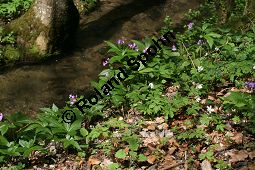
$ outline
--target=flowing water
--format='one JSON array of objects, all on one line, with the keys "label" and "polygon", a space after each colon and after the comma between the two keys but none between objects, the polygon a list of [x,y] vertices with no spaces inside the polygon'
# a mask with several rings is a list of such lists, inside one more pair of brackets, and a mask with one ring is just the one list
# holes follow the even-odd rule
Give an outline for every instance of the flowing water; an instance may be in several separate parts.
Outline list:
[{"label": "flowing water", "polygon": [[105,41],[115,41],[119,38],[124,37],[128,39],[142,39],[148,36],[155,35],[162,28],[164,16],[169,15],[177,25],[181,20],[188,9],[197,7],[198,3],[196,0],[101,0],[101,5],[96,11],[87,16],[82,17],[80,23],[80,29],[77,34],[77,41],[75,47],[70,54],[63,55],[60,59],[48,61],[44,63],[33,65],[26,65],[10,68],[0,73],[0,113],[9,114],[19,111],[33,116],[41,108],[51,106],[53,102],[58,106],[64,106],[68,98],[69,94],[76,94],[81,95],[90,89],[90,81],[97,79],[97,76],[103,68],[101,62],[102,59],[105,55]]}]

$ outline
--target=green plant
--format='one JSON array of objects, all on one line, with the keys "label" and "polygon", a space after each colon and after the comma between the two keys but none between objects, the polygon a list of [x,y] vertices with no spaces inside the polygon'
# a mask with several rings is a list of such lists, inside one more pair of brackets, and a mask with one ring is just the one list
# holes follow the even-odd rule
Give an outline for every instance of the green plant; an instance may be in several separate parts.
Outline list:
[{"label": "green plant", "polygon": [[215,158],[214,159],[214,155],[213,151],[210,150],[204,153],[199,154],[199,159],[202,160],[206,159],[210,160],[214,160]]},{"label": "green plant", "polygon": [[22,14],[24,12],[28,10],[33,1],[34,0],[7,0],[9,1],[0,4],[0,18],[2,18],[8,20],[16,18]]},{"label": "green plant", "polygon": [[224,98],[222,98],[224,106],[226,107],[226,111],[233,113],[231,114],[233,118],[233,119],[238,121],[239,118],[248,120],[248,124],[245,124],[244,128],[245,128],[250,131],[254,134],[255,132],[254,128],[253,128],[255,124],[255,117],[254,113],[255,103],[255,95],[253,94],[244,93],[238,92],[230,92],[232,93],[228,96]]}]

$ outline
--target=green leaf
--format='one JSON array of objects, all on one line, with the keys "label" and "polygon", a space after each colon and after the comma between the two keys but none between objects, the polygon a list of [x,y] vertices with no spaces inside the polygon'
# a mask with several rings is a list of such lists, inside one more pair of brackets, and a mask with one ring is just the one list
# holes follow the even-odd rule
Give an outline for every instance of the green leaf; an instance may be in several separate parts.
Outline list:
[{"label": "green leaf", "polygon": [[155,70],[152,68],[146,68],[141,70],[140,69],[139,73],[144,73],[153,72]]},{"label": "green leaf", "polygon": [[117,163],[113,163],[108,166],[108,170],[121,170],[119,164]]},{"label": "green leaf", "polygon": [[58,107],[54,104],[53,104],[52,109],[55,113],[56,112],[58,111]]},{"label": "green leaf", "polygon": [[33,151],[40,150],[43,148],[40,146],[34,146],[30,148],[25,150],[25,152],[23,154],[24,157],[28,157],[32,152]]},{"label": "green leaf", "polygon": [[213,38],[207,35],[204,36],[204,37],[207,41],[210,47],[211,49],[212,47],[214,43],[214,42]]},{"label": "green leaf", "polygon": [[85,137],[89,134],[87,130],[85,128],[81,128],[80,131],[81,135],[84,137]]},{"label": "green leaf", "polygon": [[181,56],[180,55],[180,53],[178,52],[172,52],[171,51],[170,56],[177,57]]},{"label": "green leaf", "polygon": [[208,35],[208,36],[216,38],[220,38],[221,36],[222,35],[212,32],[206,35]]},{"label": "green leaf", "polygon": [[9,125],[3,124],[0,126],[0,131],[2,136],[3,135],[7,132],[9,127],[7,126]]},{"label": "green leaf", "polygon": [[141,162],[147,161],[147,157],[143,154],[139,154],[138,157],[138,161]]},{"label": "green leaf", "polygon": [[77,144],[79,143],[73,140],[71,140],[71,145],[75,147],[76,149],[81,150],[82,150],[79,144]]},{"label": "green leaf", "polygon": [[62,141],[64,142],[64,148],[68,148],[69,146],[73,146],[75,148],[79,150],[82,150],[80,146],[76,141],[67,139],[63,139]]},{"label": "green leaf", "polygon": [[110,60],[110,62],[111,64],[116,62],[120,62],[125,56],[126,55],[117,55],[113,56]]},{"label": "green leaf", "polygon": [[113,49],[112,52],[116,52],[120,51],[118,47],[114,44],[108,41],[105,41],[107,44],[109,46]]},{"label": "green leaf", "polygon": [[7,146],[9,142],[8,141],[4,136],[0,135],[0,145],[2,145]]},{"label": "green leaf", "polygon": [[34,129],[38,128],[42,128],[42,126],[38,124],[32,124],[28,126],[24,131],[34,130]]},{"label": "green leaf", "polygon": [[236,122],[234,123],[239,123],[241,121],[239,117],[240,116],[234,116],[234,118],[232,118],[232,121]]},{"label": "green leaf", "polygon": [[122,149],[118,150],[115,154],[115,158],[116,157],[120,159],[123,159],[127,156],[124,150]]},{"label": "green leaf", "polygon": [[85,157],[86,155],[86,153],[84,152],[78,152],[78,156],[81,157]]},{"label": "green leaf", "polygon": [[209,24],[207,23],[205,24],[203,24],[202,29],[204,31],[208,28]]},{"label": "green leaf", "polygon": [[81,128],[81,121],[79,120],[75,121],[70,127],[70,128],[67,129],[67,132],[73,132]]},{"label": "green leaf", "polygon": [[218,130],[224,132],[225,125],[223,124],[219,124],[216,126],[216,130]]}]

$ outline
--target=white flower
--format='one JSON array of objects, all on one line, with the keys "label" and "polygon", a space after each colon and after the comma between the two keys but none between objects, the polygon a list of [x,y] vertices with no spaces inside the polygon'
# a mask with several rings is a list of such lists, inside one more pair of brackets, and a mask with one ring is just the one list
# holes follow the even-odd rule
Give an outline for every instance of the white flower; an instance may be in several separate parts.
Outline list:
[{"label": "white flower", "polygon": [[255,64],[253,67],[254,71],[255,69]]},{"label": "white flower", "polygon": [[205,53],[205,56],[209,55],[207,54],[209,53]]},{"label": "white flower", "polygon": [[113,137],[118,138],[120,138],[122,136],[118,131],[114,131],[116,132],[113,132]]},{"label": "white flower", "polygon": [[202,89],[203,88],[203,84],[197,84],[196,87],[196,89]]},{"label": "white flower", "polygon": [[205,69],[201,66],[198,66],[198,70],[197,68],[198,72],[204,71],[202,70]]},{"label": "white flower", "polygon": [[207,106],[207,111],[210,113],[214,112],[214,108],[213,110],[212,106]]},{"label": "white flower", "polygon": [[215,51],[219,51],[219,47],[218,49],[216,46]]},{"label": "white flower", "polygon": [[202,99],[198,96],[195,97],[195,98],[197,102],[200,102],[201,100]]},{"label": "white flower", "polygon": [[149,86],[152,90],[154,88],[154,84],[153,83],[149,83]]}]

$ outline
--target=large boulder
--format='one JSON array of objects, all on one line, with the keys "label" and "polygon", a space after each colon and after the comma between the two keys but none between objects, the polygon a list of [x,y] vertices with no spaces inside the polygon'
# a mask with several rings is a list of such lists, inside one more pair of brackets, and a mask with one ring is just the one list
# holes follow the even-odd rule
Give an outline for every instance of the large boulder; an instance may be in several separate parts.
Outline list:
[{"label": "large boulder", "polygon": [[17,40],[19,47],[24,55],[24,52],[26,56],[31,56],[33,53],[36,56],[46,56],[54,54],[60,52],[67,47],[72,44],[73,44],[75,32],[79,25],[79,14],[72,0],[35,0],[31,8],[24,15],[10,23],[7,27],[12,30],[18,34]]}]

